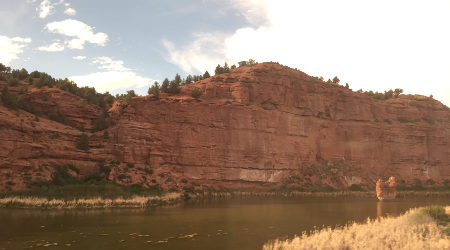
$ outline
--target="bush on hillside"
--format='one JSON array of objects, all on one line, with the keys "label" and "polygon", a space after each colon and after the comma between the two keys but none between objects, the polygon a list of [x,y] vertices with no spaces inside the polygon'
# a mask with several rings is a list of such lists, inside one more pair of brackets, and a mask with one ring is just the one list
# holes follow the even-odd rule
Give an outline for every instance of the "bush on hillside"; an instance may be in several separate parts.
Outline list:
[{"label": "bush on hillside", "polygon": [[198,98],[202,95],[202,92],[200,88],[196,87],[195,86],[192,90],[191,95],[192,97],[197,99]]},{"label": "bush on hillside", "polygon": [[88,134],[82,133],[79,138],[79,140],[76,146],[78,149],[88,151],[90,147],[89,146],[89,139],[87,135]]}]

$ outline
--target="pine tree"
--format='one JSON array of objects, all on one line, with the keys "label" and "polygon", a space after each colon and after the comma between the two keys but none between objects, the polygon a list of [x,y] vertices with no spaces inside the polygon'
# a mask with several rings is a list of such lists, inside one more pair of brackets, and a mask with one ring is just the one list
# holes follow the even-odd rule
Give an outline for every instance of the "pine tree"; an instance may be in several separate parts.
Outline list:
[{"label": "pine tree", "polygon": [[204,73],[202,78],[205,79],[210,77],[210,75],[208,71],[204,71],[206,72]]},{"label": "pine tree", "polygon": [[223,68],[223,73],[229,73],[230,71],[230,69],[227,63],[228,62],[225,62]]},{"label": "pine tree", "polygon": [[190,84],[192,81],[192,77],[190,74],[186,77],[185,84]]},{"label": "pine tree", "polygon": [[223,69],[220,65],[219,63],[216,67],[215,71],[215,75],[222,74],[223,73]]},{"label": "pine tree", "polygon": [[160,89],[162,92],[166,92],[166,93],[168,92],[169,84],[170,83],[168,79],[169,78],[165,78],[162,84]]},{"label": "pine tree", "polygon": [[334,84],[338,84],[340,81],[340,80],[336,75],[332,80],[332,81]]},{"label": "pine tree", "polygon": [[182,80],[179,74],[177,73],[174,80],[175,84],[179,86],[181,85]]},{"label": "pine tree", "polygon": [[148,89],[148,94],[152,94],[156,97],[158,97],[160,92],[160,89],[159,84],[156,80],[153,85]]}]

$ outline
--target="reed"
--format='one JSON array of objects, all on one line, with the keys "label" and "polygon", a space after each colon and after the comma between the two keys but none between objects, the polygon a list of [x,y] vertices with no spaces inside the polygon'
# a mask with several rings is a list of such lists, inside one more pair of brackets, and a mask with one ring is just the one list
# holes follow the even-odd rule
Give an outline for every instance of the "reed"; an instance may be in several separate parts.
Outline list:
[{"label": "reed", "polygon": [[[443,231],[446,229],[439,225],[436,220],[430,216],[430,211],[434,214],[436,210],[443,211],[435,207],[413,209],[400,216],[395,218],[389,217],[373,220],[368,219],[365,224],[352,223],[340,228],[333,229],[330,227],[319,230],[315,230],[309,233],[305,232],[300,236],[297,236],[291,240],[276,240],[266,243],[263,247],[264,250],[283,249],[414,249],[450,249],[450,242],[449,237]],[[448,227],[448,215],[446,215],[445,221]],[[446,207],[444,211],[449,212],[450,207]]]},{"label": "reed", "polygon": [[140,208],[177,203],[182,199],[182,194],[178,193],[168,193],[161,196],[134,196],[130,198],[122,198],[122,197],[111,199],[103,198],[99,197],[93,198],[67,200],[61,199],[51,199],[35,197],[21,197],[17,196],[11,197],[0,198],[0,207],[43,208],[55,208],[59,209],[66,208],[125,208],[123,207],[132,208]]}]

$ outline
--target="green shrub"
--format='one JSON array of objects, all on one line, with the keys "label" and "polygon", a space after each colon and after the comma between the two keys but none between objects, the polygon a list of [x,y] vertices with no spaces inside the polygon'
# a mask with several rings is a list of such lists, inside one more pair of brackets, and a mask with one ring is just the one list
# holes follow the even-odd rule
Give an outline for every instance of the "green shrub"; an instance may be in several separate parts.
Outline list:
[{"label": "green shrub", "polygon": [[148,94],[152,94],[156,97],[159,97],[160,89],[159,83],[156,80],[153,85],[149,88],[148,93]]},{"label": "green shrub", "polygon": [[129,162],[125,165],[129,168],[134,168],[135,164],[134,166],[134,163]]},{"label": "green shrub", "polygon": [[418,119],[410,119],[406,117],[397,117],[397,120],[402,123],[414,123],[418,121]]},{"label": "green shrub", "polygon": [[72,170],[73,171],[78,174],[79,174],[79,169],[75,167],[75,166],[71,164],[67,164],[68,169]]},{"label": "green shrub", "polygon": [[60,138],[60,136],[58,132],[53,132],[52,134],[51,132],[50,138],[52,139],[56,139]]},{"label": "green shrub", "polygon": [[432,125],[435,123],[433,119],[429,117],[424,117],[423,120],[428,123]]},{"label": "green shrub", "polygon": [[9,109],[16,110],[17,110],[18,106],[18,99],[16,95],[15,94],[11,94],[6,86],[4,86],[2,90],[2,99],[3,105]]},{"label": "green shrub", "polygon": [[436,182],[432,179],[427,179],[426,181],[426,185],[434,185],[435,183]]},{"label": "green shrub", "polygon": [[67,120],[66,121],[66,117],[62,114],[60,112],[57,108],[53,108],[50,112],[48,116],[49,116],[49,119],[60,123],[65,124]]},{"label": "green shrub", "polygon": [[202,93],[201,89],[197,88],[199,87],[194,87],[191,93],[192,97],[197,99],[198,98],[202,95]]},{"label": "green shrub", "polygon": [[12,70],[11,75],[14,79],[15,78],[19,80],[23,80],[26,79],[29,75],[28,76],[28,71],[26,69],[22,68],[21,70]]},{"label": "green shrub", "polygon": [[11,86],[16,86],[20,83],[19,82],[18,80],[14,78],[10,78],[8,81],[8,85]]},{"label": "green shrub", "polygon": [[349,190],[354,191],[363,191],[363,187],[362,189],[361,185],[356,184],[352,184],[349,188]]},{"label": "green shrub", "polygon": [[79,140],[76,146],[78,149],[87,151],[88,149],[89,151],[89,139],[87,135],[88,134],[82,133],[79,138]]},{"label": "green shrub", "polygon": [[94,120],[93,121],[93,127],[92,131],[94,132],[101,131],[107,128],[108,126],[104,115],[100,115],[99,117]]},{"label": "green shrub", "polygon": [[40,78],[40,72],[39,72],[35,70],[36,71],[31,72],[30,75],[31,78]]},{"label": "green shrub", "polygon": [[58,165],[54,166],[54,171],[52,177],[52,184],[56,185],[60,185],[73,184],[79,182],[73,176],[68,173],[68,165]]},{"label": "green shrub", "polygon": [[120,176],[119,174],[117,178],[122,181],[123,180],[127,178],[128,177],[124,174],[120,174]]}]

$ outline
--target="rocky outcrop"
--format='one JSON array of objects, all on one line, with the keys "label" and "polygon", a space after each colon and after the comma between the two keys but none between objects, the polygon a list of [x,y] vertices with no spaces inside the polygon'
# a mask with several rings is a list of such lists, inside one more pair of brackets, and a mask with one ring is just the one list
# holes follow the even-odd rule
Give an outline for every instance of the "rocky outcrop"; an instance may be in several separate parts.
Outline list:
[{"label": "rocky outcrop", "polygon": [[391,177],[388,179],[389,180],[385,182],[380,179],[376,182],[376,190],[377,198],[380,200],[388,200],[395,199],[396,195],[396,181],[395,177]]},{"label": "rocky outcrop", "polygon": [[[353,184],[374,186],[379,177],[395,176],[400,182],[411,183],[416,179],[424,181],[431,179],[438,183],[450,178],[450,109],[432,98],[415,95],[402,95],[398,98],[379,100],[352,91],[342,86],[325,83],[302,72],[274,63],[263,63],[250,67],[243,67],[182,87],[182,93],[175,95],[161,94],[158,99],[152,96],[136,97],[128,104],[122,101],[116,102],[110,110],[108,137],[104,136],[103,131],[89,134],[91,148],[87,152],[74,148],[80,133],[77,129],[42,118],[39,122],[33,121],[34,117],[23,111],[12,112],[0,105],[0,189],[10,188],[15,189],[26,187],[25,179],[51,179],[51,164],[70,163],[80,169],[78,176],[97,171],[99,161],[111,167],[110,179],[123,184],[139,183],[148,186],[158,184],[166,188],[218,186],[238,188],[266,188],[283,185],[310,188],[320,186],[347,187]],[[198,99],[191,97],[191,91],[195,86],[202,90],[202,96]],[[67,117],[77,117],[69,109],[64,111]],[[88,120],[96,116],[97,112],[86,112],[91,114]],[[14,175],[13,185],[5,185]],[[51,137],[57,131],[59,138]]]}]

